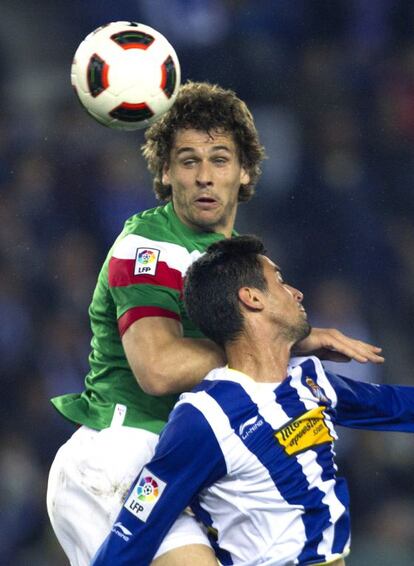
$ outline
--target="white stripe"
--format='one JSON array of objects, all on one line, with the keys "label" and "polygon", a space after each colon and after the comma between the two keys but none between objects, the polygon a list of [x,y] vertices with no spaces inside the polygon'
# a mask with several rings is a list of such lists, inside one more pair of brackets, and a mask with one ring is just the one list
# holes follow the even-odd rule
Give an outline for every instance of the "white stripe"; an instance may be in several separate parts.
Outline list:
[{"label": "white stripe", "polygon": [[170,268],[178,270],[184,275],[188,268],[202,253],[196,250],[190,253],[186,248],[177,244],[149,239],[139,235],[134,234],[130,234],[115,243],[112,253],[112,256],[118,259],[129,259],[136,260],[137,249],[146,247],[160,250],[160,254],[158,260],[167,263]]},{"label": "white stripe", "polygon": [[310,391],[308,387],[303,384],[301,379],[303,374],[302,369],[304,368],[298,367],[296,370],[300,370],[300,374],[296,371],[295,376],[291,381],[291,385],[293,389],[296,389],[300,401],[305,407],[308,410],[314,409],[318,404],[315,398]]},{"label": "white stripe", "polygon": [[338,398],[335,390],[328,379],[323,368],[322,364],[318,358],[311,358],[314,362],[317,375],[317,382],[324,390],[326,395],[331,399],[333,408],[337,407]]},{"label": "white stripe", "polygon": [[[240,439],[235,435],[228,418],[217,402],[205,392],[191,393],[186,393],[181,396],[177,406],[184,402],[190,403],[203,414],[213,431],[222,449],[228,473],[233,472],[236,465],[234,458],[235,453],[239,454],[242,451],[247,452]],[[221,444],[226,441],[225,447]]]}]

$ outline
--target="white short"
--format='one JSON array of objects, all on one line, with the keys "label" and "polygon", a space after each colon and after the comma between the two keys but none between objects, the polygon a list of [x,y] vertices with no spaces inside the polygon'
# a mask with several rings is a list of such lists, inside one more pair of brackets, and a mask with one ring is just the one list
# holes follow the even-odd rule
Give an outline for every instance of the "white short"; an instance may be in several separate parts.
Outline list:
[{"label": "white short", "polygon": [[[114,426],[97,432],[82,425],[58,451],[49,474],[47,497],[47,509],[53,529],[72,566],[87,566],[106,537],[123,503],[131,484],[142,468],[152,457],[158,438],[156,434],[140,429],[130,427]],[[207,537],[200,526],[192,516],[183,513],[172,527],[158,550],[156,557],[172,549],[190,544],[204,544],[210,546]]]}]

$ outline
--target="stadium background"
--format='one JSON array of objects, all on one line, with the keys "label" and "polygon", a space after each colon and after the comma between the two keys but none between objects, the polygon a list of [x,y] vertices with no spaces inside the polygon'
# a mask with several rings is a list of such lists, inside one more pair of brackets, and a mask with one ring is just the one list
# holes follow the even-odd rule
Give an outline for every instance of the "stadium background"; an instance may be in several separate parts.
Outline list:
[{"label": "stadium background", "polygon": [[[120,133],[105,129],[81,111],[69,82],[71,58],[81,38],[104,22],[124,19],[144,22],[164,32],[175,46],[181,61],[183,79],[208,80],[233,89],[250,104],[269,157],[254,202],[241,206],[238,230],[263,235],[270,254],[282,265],[286,279],[305,291],[305,303],[315,325],[335,326],[350,334],[382,345],[387,361],[382,369],[351,364],[337,367],[337,371],[367,380],[413,384],[414,256],[414,3],[407,0],[129,0],[108,1],[2,0],[0,24],[0,381],[0,562],[5,566],[57,566],[66,564],[49,530],[44,501],[47,472],[56,449],[74,429],[53,411],[48,401],[51,396],[82,389],[90,340],[87,309],[98,270],[107,248],[128,215],[156,204],[139,150],[142,133]],[[414,435],[340,431],[339,463],[351,486],[354,543],[348,566],[412,566],[414,562]]]}]

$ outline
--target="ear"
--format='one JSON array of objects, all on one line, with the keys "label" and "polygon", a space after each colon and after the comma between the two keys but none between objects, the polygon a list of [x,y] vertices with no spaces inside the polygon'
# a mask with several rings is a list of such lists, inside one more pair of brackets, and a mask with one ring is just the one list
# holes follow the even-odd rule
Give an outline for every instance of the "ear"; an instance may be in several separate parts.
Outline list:
[{"label": "ear", "polygon": [[259,311],[263,310],[264,306],[264,303],[262,299],[261,293],[258,289],[247,287],[241,287],[238,292],[238,297],[241,302],[244,306],[250,310]]},{"label": "ear", "polygon": [[163,165],[162,179],[162,183],[165,185],[170,185],[169,167],[167,163]]},{"label": "ear", "polygon": [[247,171],[247,170],[242,167],[241,169],[240,176],[240,184],[243,185],[247,185],[250,181],[250,175]]}]

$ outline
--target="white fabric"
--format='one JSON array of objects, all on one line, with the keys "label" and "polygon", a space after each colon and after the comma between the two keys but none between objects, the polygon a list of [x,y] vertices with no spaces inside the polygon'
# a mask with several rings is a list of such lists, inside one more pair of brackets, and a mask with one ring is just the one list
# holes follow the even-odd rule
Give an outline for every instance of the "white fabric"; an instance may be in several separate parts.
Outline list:
[{"label": "white fabric", "polygon": [[159,254],[158,261],[166,263],[171,269],[179,270],[184,276],[189,266],[202,255],[200,251],[196,250],[189,252],[183,245],[157,240],[153,240],[137,234],[129,234],[115,243],[112,253],[113,257],[119,259],[136,259],[137,249],[147,247],[154,249],[159,250]]},{"label": "white fabric", "polygon": [[[58,451],[49,474],[47,497],[47,508],[51,523],[58,539],[69,559],[71,566],[88,566],[91,560],[109,532],[130,487],[132,482],[141,469],[152,457],[158,438],[156,434],[137,428],[119,426],[107,428],[98,432],[82,425]],[[209,544],[207,537],[193,517],[183,513],[172,527],[158,551],[156,557],[174,548],[191,544]]]}]

